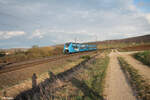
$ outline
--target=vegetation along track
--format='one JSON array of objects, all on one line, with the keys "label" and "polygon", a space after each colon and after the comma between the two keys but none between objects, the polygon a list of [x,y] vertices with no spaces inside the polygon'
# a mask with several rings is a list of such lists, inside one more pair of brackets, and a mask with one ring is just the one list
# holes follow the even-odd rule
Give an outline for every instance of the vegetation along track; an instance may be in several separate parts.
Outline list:
[{"label": "vegetation along track", "polygon": [[85,52],[83,53],[78,53],[66,55],[63,55],[52,58],[48,58],[37,60],[35,60],[30,62],[24,63],[17,63],[6,66],[0,69],[0,74],[13,71],[25,68],[30,67],[34,65],[37,65],[49,62],[53,61],[57,61],[57,60],[70,57],[70,56],[81,55],[92,53],[93,52],[87,52],[89,53]]}]

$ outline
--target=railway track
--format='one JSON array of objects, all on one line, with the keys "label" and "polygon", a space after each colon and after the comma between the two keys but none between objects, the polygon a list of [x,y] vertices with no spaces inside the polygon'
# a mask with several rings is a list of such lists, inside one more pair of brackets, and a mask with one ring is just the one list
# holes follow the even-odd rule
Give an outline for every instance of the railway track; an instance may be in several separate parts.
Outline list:
[{"label": "railway track", "polygon": [[9,72],[19,70],[24,68],[31,67],[35,65],[37,65],[45,63],[59,60],[64,58],[68,58],[72,56],[83,55],[93,53],[91,52],[87,52],[89,53],[85,52],[83,53],[78,53],[74,54],[64,55],[59,56],[50,58],[44,58],[39,60],[29,61],[21,63],[16,63],[8,65],[6,65],[6,66],[1,68],[0,70],[0,74]]}]

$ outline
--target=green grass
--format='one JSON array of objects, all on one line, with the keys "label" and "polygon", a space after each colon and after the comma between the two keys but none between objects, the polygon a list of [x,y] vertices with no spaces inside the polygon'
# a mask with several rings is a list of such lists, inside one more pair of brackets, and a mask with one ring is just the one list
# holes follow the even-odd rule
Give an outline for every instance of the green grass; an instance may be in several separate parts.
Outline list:
[{"label": "green grass", "polygon": [[143,77],[143,76],[140,75],[136,69],[135,69],[130,65],[121,57],[118,58],[118,59],[120,63],[121,67],[123,70],[125,74],[129,80],[130,83],[134,91],[137,95],[136,95],[139,100],[150,100],[150,86],[147,82]]},{"label": "green grass", "polygon": [[140,52],[133,55],[136,59],[142,62],[142,63],[150,66],[150,51],[143,51],[145,52]]},{"label": "green grass", "polygon": [[93,65],[93,68],[92,66],[89,72],[88,70],[88,74],[91,76],[88,76],[89,80],[85,80],[85,81],[89,87],[90,87],[94,90],[99,93],[102,93],[103,91],[103,86],[102,82],[104,78],[106,73],[106,69],[109,61],[109,59],[110,58],[106,57],[103,59],[96,59],[96,60]]}]

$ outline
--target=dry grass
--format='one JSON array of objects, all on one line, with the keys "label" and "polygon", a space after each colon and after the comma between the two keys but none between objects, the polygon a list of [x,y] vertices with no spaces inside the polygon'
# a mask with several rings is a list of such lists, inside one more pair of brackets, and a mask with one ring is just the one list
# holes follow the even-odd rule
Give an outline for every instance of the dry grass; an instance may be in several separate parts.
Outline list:
[{"label": "dry grass", "polygon": [[61,47],[33,47],[33,48],[26,50],[28,51],[22,52],[24,51],[19,51],[13,54],[7,56],[1,57],[0,58],[0,63],[13,63],[18,62],[25,61],[33,59],[42,58],[52,56],[58,55],[62,54],[63,48]]},{"label": "dry grass", "polygon": [[55,99],[58,100],[103,100],[103,96],[104,80],[106,72],[106,69],[108,65],[109,59],[107,56],[103,57],[100,56],[88,62],[84,65],[86,67],[82,67],[79,71],[77,71],[74,77],[69,81],[66,84],[63,88],[59,89],[59,91],[56,90],[56,91],[52,94],[56,96],[54,97],[59,97],[62,99]]},{"label": "dry grass", "polygon": [[[105,72],[109,61],[109,59],[106,55],[102,57],[98,55],[97,57],[88,59],[84,58],[85,60],[76,66],[68,70],[58,74],[57,76],[50,74],[51,79],[47,79],[43,81],[45,82],[40,83],[40,85],[36,88],[28,91],[21,94],[16,97],[18,99],[22,98],[22,96],[25,96],[25,99],[22,100],[24,100],[33,99],[31,100],[36,100],[39,98],[42,100],[54,100],[55,97],[55,100],[103,100],[102,91],[103,93],[103,85],[105,76]],[[71,61],[69,60],[69,62],[73,62]],[[82,58],[81,60],[83,60]],[[53,79],[52,77],[53,75]]]},{"label": "dry grass", "polygon": [[137,51],[150,50],[150,44],[143,44],[141,45],[133,46],[123,47],[125,48],[120,48],[119,51]]},{"label": "dry grass", "polygon": [[4,74],[3,74],[0,76],[1,80],[0,79],[1,88],[6,88],[1,91],[6,90],[10,91],[8,93],[8,94],[13,95],[20,92],[20,91],[24,91],[23,90],[31,88],[31,78],[33,73],[36,73],[38,76],[38,83],[39,83],[44,80],[44,79],[48,77],[48,74],[47,74],[49,70],[56,74],[62,72],[71,68],[83,60],[84,59],[78,59],[79,57],[75,56],[77,57],[72,57],[68,59],[69,58],[65,59],[64,59],[57,61],[44,64],[35,66],[32,67],[19,70],[17,70],[17,71]]}]

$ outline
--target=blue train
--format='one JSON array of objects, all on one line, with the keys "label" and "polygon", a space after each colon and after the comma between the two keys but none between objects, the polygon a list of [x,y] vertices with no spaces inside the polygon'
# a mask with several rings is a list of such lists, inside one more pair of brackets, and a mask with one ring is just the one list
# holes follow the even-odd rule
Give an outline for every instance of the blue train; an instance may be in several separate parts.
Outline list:
[{"label": "blue train", "polygon": [[65,42],[63,51],[65,54],[70,53],[74,53],[86,51],[90,51],[97,50],[97,46],[95,45],[91,45],[78,43],[68,42],[70,43],[66,43]]}]

